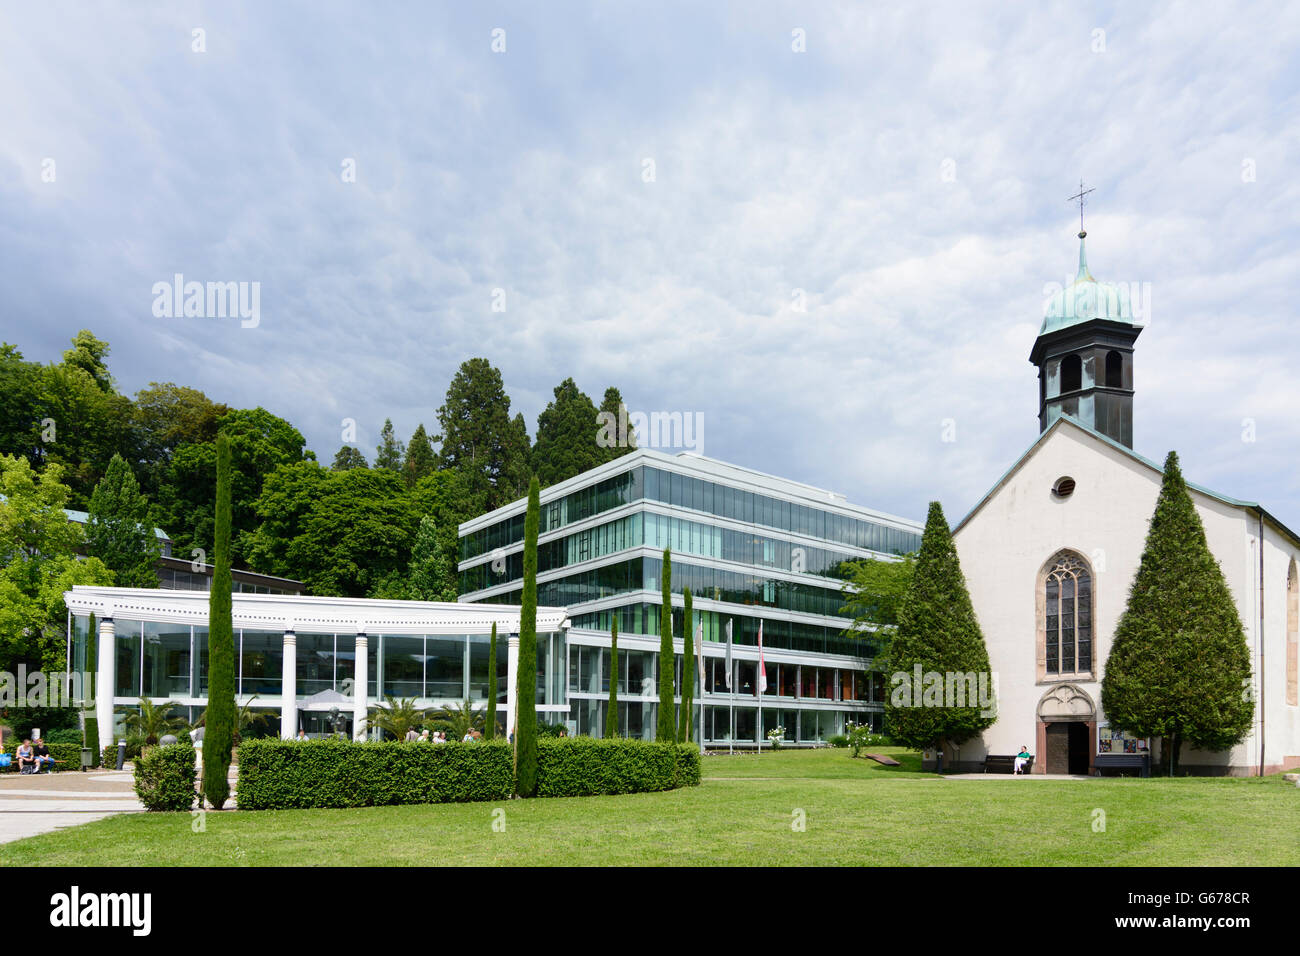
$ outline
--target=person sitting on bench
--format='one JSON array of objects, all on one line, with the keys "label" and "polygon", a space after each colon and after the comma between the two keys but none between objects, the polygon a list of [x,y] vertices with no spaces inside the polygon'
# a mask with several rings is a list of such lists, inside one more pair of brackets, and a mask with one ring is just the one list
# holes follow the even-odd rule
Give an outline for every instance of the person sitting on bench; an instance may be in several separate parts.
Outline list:
[{"label": "person sitting on bench", "polygon": [[1013,773],[1017,775],[1021,773],[1022,769],[1032,757],[1028,750],[1028,746],[1022,745],[1020,753],[1016,756],[1014,764]]},{"label": "person sitting on bench", "polygon": [[41,738],[35,738],[33,749],[36,761],[36,773],[40,773],[44,768],[49,772],[53,772],[55,765],[55,761],[50,754],[50,751]]},{"label": "person sitting on bench", "polygon": [[35,772],[36,766],[36,758],[32,749],[30,740],[25,739],[16,752],[16,756],[18,761],[20,774],[29,774]]}]

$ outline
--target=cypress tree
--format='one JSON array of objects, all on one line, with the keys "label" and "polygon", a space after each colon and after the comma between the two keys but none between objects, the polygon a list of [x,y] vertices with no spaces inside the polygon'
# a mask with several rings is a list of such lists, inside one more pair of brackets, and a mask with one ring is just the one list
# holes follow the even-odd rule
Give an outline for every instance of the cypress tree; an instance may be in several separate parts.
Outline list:
[{"label": "cypress tree", "polygon": [[484,739],[491,740],[495,738],[496,724],[497,694],[497,624],[493,622],[491,631],[487,680],[488,688],[488,700],[485,720]]},{"label": "cypress tree", "polygon": [[1184,742],[1205,750],[1224,750],[1243,740],[1252,726],[1254,707],[1250,693],[1251,663],[1243,625],[1217,560],[1209,550],[1204,530],[1182,475],[1176,454],[1171,451],[1166,459],[1162,484],[1137,572],[1107,660],[1101,693],[1103,711],[1112,726],[1138,736],[1161,737],[1161,761],[1170,776],[1177,771],[1179,751]]},{"label": "cypress tree", "polygon": [[671,742],[677,739],[677,724],[674,706],[674,651],[672,637],[671,566],[670,550],[665,547],[662,560],[661,642],[659,656],[659,698],[656,741]]},{"label": "cypress tree", "polygon": [[229,796],[228,772],[230,768],[236,716],[235,695],[236,680],[232,614],[231,547],[231,452],[228,438],[221,433],[217,439],[217,471],[214,538],[214,569],[209,600],[209,700],[203,749],[202,791],[214,809],[221,809]]},{"label": "cypress tree", "polygon": [[684,646],[682,670],[681,707],[679,719],[679,740],[684,743],[689,743],[692,738],[692,718],[693,692],[695,680],[695,654],[694,649],[692,596],[690,588],[684,588]]},{"label": "cypress tree", "polygon": [[540,508],[538,479],[534,475],[530,481],[524,533],[523,570],[523,587],[521,604],[519,656],[517,667],[515,749],[516,771],[516,793],[524,798],[535,794],[537,783],[536,696],[537,672],[536,616],[537,604],[537,547]]},{"label": "cypress tree", "polygon": [[92,767],[99,767],[101,762],[101,751],[98,732],[98,724],[95,707],[95,694],[97,678],[97,623],[95,615],[91,614],[89,618],[86,663],[87,678],[83,722],[83,745],[92,750]]},{"label": "cypress tree", "polygon": [[[898,613],[898,624],[880,671],[892,676],[893,687],[885,706],[886,732],[898,742],[920,750],[940,746],[945,742],[960,744],[974,737],[995,721],[993,701],[980,702],[978,691],[981,678],[991,688],[991,675],[987,650],[968,592],[951,533],[938,501],[930,503],[928,516],[911,581]],[[962,700],[945,698],[947,675],[975,674],[976,687],[962,686]],[[922,687],[915,686],[914,676],[917,665],[925,676]],[[937,688],[929,675],[938,674],[940,683]]]},{"label": "cypress tree", "polygon": [[611,666],[609,685],[609,697],[608,701],[604,737],[609,738],[617,738],[619,734],[618,705],[617,692],[619,674],[618,659],[618,610],[614,609],[611,613],[611,650],[610,654]]}]

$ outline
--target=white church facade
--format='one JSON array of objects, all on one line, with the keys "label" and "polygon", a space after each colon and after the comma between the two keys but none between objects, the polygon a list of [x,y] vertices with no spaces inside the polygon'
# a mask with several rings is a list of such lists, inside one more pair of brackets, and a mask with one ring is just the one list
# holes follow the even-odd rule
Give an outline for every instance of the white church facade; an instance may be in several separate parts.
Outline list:
[{"label": "white church facade", "polygon": [[[1040,437],[954,529],[954,540],[987,646],[998,693],[997,721],[977,739],[945,752],[945,764],[977,768],[987,754],[1013,754],[1028,745],[1035,773],[1092,773],[1099,754],[1151,752],[1153,768],[1159,757],[1159,741],[1131,740],[1111,730],[1101,706],[1101,684],[1114,632],[1127,603],[1161,485],[1162,466],[1132,451],[1133,342],[1141,330],[1111,289],[1088,274],[1081,235],[1079,279],[1050,305],[1031,358],[1040,369]],[[1265,774],[1300,765],[1300,701],[1297,694],[1297,641],[1300,628],[1300,538],[1258,504],[1234,499],[1187,482],[1196,509],[1237,606],[1251,654],[1252,685],[1242,689],[1256,700],[1254,726],[1244,741],[1226,752],[1202,752],[1183,746],[1179,766],[1190,773],[1241,775]]]}]

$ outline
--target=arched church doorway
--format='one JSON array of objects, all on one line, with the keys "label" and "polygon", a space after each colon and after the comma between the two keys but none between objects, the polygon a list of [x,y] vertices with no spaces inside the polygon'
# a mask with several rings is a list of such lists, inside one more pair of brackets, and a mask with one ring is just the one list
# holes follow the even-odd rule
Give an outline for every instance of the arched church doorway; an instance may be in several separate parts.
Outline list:
[{"label": "arched church doorway", "polygon": [[1096,708],[1090,696],[1075,685],[1062,683],[1049,689],[1040,700],[1038,707],[1037,752],[1040,756],[1034,763],[1033,772],[1085,775],[1092,773],[1093,757],[1096,751]]}]

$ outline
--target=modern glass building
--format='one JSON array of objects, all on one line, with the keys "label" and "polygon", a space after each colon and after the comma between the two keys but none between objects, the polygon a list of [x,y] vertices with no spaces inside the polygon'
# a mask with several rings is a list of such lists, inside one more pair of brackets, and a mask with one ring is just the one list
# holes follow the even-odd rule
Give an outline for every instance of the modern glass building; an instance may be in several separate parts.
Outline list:
[{"label": "modern glass building", "polygon": [[[839,569],[844,562],[870,557],[895,557],[918,549],[922,525],[847,503],[844,496],[689,453],[673,456],[650,450],[639,450],[542,491],[538,559],[538,603],[565,607],[572,623],[567,640],[568,721],[572,732],[602,735],[610,680],[619,682],[620,730],[626,735],[653,736],[656,721],[662,551],[671,548],[675,669],[680,688],[684,587],[692,589],[696,628],[702,629],[703,678],[696,677],[697,727],[706,746],[764,744],[771,730],[782,726],[787,742],[814,743],[841,732],[846,721],[879,724],[881,690],[864,672],[874,650],[869,633],[847,637]],[[522,542],[526,501],[519,500],[460,526],[460,601],[517,605],[522,591]],[[617,614],[620,634],[617,674],[611,664],[609,627]],[[767,688],[758,693],[760,622]],[[730,669],[727,660],[727,625],[732,633]]]},{"label": "modern glass building", "polygon": [[[414,698],[422,709],[469,702],[481,709],[495,693],[502,727],[512,726],[514,676],[518,658],[519,607],[236,593],[232,595],[238,702],[277,715],[280,736],[293,738],[300,728],[311,736],[362,731],[369,708],[387,697]],[[64,594],[70,617],[69,670],[85,675],[89,642],[97,641],[96,708],[102,748],[121,734],[120,708],[134,707],[142,697],[172,703],[177,712],[194,722],[208,703],[208,595],[207,591],[76,586]],[[538,648],[537,709],[542,720],[559,721],[569,714],[565,675],[567,618],[562,608],[538,607]],[[490,633],[495,623],[498,632],[496,686],[489,686]]]}]

